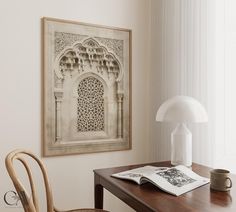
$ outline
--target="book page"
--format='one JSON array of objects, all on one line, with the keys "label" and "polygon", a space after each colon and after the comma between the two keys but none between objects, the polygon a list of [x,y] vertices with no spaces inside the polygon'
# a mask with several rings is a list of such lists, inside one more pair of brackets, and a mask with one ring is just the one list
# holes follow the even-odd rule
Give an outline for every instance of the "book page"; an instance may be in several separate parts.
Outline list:
[{"label": "book page", "polygon": [[131,180],[137,183],[137,184],[141,184],[140,180],[143,175],[148,176],[159,171],[167,170],[169,168],[167,167],[162,167],[148,166],[144,166],[139,168],[133,169],[126,171],[114,174],[112,176],[117,178]]},{"label": "book page", "polygon": [[150,175],[144,175],[141,180],[142,182],[146,182],[148,181],[165,191],[174,195],[178,196],[189,191],[208,183],[209,183],[209,179],[207,178],[202,177],[198,175],[188,168],[184,166],[180,165],[180,166],[173,167],[166,170],[157,172]]}]

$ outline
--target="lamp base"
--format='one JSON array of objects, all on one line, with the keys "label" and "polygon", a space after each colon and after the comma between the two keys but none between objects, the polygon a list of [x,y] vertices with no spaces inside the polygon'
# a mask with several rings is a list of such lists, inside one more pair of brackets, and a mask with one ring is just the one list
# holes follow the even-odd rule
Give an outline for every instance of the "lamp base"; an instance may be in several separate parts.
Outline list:
[{"label": "lamp base", "polygon": [[192,134],[184,123],[181,123],[177,125],[177,126],[173,131],[171,134],[171,164],[175,166],[176,165],[183,165],[188,166],[188,167],[192,165]]}]

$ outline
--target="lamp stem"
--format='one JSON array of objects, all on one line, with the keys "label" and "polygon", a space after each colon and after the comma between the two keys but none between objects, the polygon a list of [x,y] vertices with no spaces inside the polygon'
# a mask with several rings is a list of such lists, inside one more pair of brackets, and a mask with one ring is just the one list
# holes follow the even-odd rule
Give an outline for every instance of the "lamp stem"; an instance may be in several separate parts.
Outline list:
[{"label": "lamp stem", "polygon": [[185,124],[183,123],[179,123],[176,127],[171,134],[171,164],[174,165],[183,165],[188,166],[188,167],[192,165],[192,134]]}]

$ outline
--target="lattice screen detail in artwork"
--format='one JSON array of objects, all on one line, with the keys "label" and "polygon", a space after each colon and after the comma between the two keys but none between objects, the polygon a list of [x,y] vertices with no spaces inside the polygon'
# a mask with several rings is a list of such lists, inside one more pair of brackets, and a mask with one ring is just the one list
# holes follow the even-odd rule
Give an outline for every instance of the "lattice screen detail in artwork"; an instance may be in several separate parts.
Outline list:
[{"label": "lattice screen detail in artwork", "polygon": [[78,132],[99,131],[104,131],[104,97],[103,99],[104,92],[104,88],[102,84],[99,80],[94,77],[87,77],[80,82],[78,86],[78,102],[77,111],[78,115],[77,124],[77,128]]}]

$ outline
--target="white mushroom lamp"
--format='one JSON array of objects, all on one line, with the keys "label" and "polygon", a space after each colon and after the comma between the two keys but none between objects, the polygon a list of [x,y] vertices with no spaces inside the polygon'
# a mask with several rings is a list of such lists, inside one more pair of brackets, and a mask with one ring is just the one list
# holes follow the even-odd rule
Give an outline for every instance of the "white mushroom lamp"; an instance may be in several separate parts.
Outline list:
[{"label": "white mushroom lamp", "polygon": [[192,166],[192,134],[188,128],[187,129],[186,123],[202,123],[208,121],[208,117],[206,111],[202,105],[195,99],[191,97],[187,96],[176,96],[169,99],[162,104],[158,110],[156,116],[156,121],[161,122],[173,122],[178,124],[171,134],[171,165],[179,165]]}]

